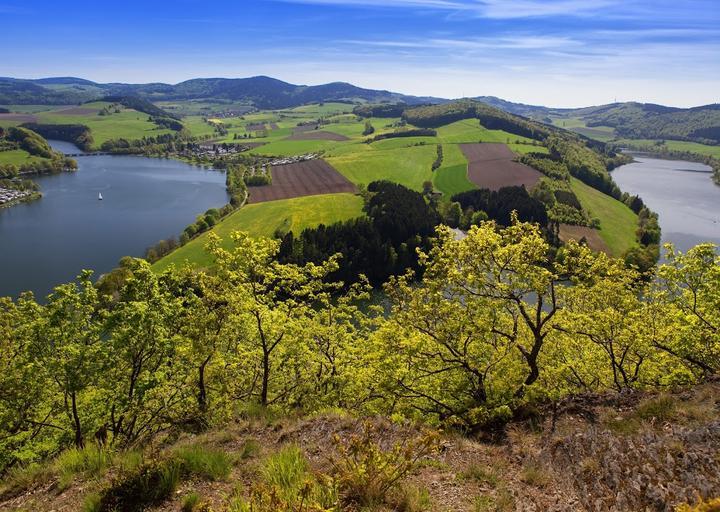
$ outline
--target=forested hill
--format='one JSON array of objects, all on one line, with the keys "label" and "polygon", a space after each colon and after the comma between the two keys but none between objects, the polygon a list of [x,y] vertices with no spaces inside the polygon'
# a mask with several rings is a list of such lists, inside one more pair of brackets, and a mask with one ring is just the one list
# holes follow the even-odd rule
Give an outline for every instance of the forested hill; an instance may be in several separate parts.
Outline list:
[{"label": "forested hill", "polygon": [[0,78],[0,104],[69,104],[98,99],[108,95],[121,96],[138,96],[151,101],[202,99],[225,100],[244,102],[260,108],[287,108],[314,102],[337,101],[402,102],[413,104],[445,101],[437,98],[425,98],[410,96],[383,90],[364,89],[347,83],[337,82],[314,86],[296,85],[265,76],[247,78],[201,78],[188,80],[174,85],[161,83],[139,84],[129,84],[117,83],[101,84],[78,78],[65,77],[28,80],[9,78]]},{"label": "forested hill", "polygon": [[510,113],[550,123],[553,118],[576,118],[582,120],[588,128],[601,126],[613,128],[618,138],[640,139],[661,139],[682,140],[708,144],[720,144],[720,104],[713,104],[684,109],[648,103],[626,102],[572,109],[564,108],[554,108],[511,102],[490,96],[481,96],[474,99],[503,110]]},{"label": "forested hill", "polygon": [[715,104],[685,109],[675,108],[658,105],[629,102],[577,110],[572,114],[584,119],[588,127],[599,126],[609,126],[615,129],[617,136],[625,138],[652,139],[666,139],[685,140],[708,144],[720,144],[720,104]]}]

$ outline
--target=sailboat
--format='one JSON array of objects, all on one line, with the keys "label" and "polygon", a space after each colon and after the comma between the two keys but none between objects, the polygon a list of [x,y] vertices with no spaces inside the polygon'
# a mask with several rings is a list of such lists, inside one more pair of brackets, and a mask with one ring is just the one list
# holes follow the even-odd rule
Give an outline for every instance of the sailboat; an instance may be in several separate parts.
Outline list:
[{"label": "sailboat", "polygon": [[98,199],[99,200],[103,200],[102,194],[100,193],[99,192]]}]

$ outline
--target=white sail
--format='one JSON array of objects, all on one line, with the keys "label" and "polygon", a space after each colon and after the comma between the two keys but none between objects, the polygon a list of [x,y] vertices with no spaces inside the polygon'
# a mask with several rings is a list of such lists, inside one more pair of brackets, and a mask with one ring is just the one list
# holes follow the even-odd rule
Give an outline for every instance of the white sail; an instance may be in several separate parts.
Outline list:
[{"label": "white sail", "polygon": [[103,198],[101,193],[99,193],[98,198],[100,200],[104,199]]}]

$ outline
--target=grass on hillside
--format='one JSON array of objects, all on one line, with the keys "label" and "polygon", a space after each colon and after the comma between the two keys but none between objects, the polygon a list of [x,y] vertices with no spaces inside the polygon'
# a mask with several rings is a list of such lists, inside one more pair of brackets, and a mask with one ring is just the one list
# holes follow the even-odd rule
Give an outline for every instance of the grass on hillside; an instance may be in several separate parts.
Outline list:
[{"label": "grass on hillside", "polygon": [[45,160],[44,158],[31,155],[26,151],[19,149],[4,151],[0,151],[0,164],[7,164],[19,166]]},{"label": "grass on hillside", "polygon": [[455,194],[477,188],[468,178],[467,173],[468,163],[457,144],[443,144],[443,165],[433,173],[433,183],[435,188],[443,193],[445,198],[450,198]]},{"label": "grass on hillside", "polygon": [[605,142],[615,139],[615,133],[614,128],[607,126],[602,126],[588,127],[584,119],[577,117],[572,117],[564,118],[552,118],[552,125],[580,134],[589,138]]},{"label": "grass on hillside", "polygon": [[490,142],[513,143],[517,141],[531,143],[532,139],[500,130],[489,130],[480,125],[479,121],[475,119],[465,119],[441,127],[437,129],[438,138],[445,143],[465,143]]},{"label": "grass on hillside", "polygon": [[171,130],[158,128],[154,123],[148,121],[148,114],[125,108],[121,112],[103,116],[97,115],[99,111],[111,103],[103,102],[95,102],[84,104],[80,107],[94,109],[93,113],[77,115],[70,115],[64,114],[59,110],[37,113],[38,122],[44,124],[82,124],[87,126],[90,130],[94,140],[94,146],[98,147],[106,140],[124,138],[129,140],[140,139],[145,136],[149,137],[173,132]]},{"label": "grass on hillside", "polygon": [[620,256],[629,249],[637,245],[636,234],[638,218],[636,214],[621,202],[583,183],[575,178],[571,178],[571,188],[578,198],[583,207],[589,214],[591,218],[598,218],[600,222],[599,234],[614,256]]},{"label": "grass on hillside", "polygon": [[[363,202],[361,197],[348,193],[301,197],[247,205],[229,216],[213,228],[214,232],[223,239],[223,245],[229,247],[231,243],[229,236],[233,231],[245,231],[256,237],[271,237],[278,228],[287,229],[297,233],[308,227],[314,227],[320,224],[329,224],[361,216]],[[207,232],[192,240],[187,244],[154,264],[153,268],[158,271],[166,269],[170,264],[181,265],[186,261],[201,267],[207,267],[211,262],[211,257],[203,250],[207,240]]]},{"label": "grass on hillside", "polygon": [[[658,150],[667,149],[675,151],[683,151],[690,152],[706,156],[711,156],[716,158],[720,158],[720,146],[712,146],[693,142],[669,140],[665,140],[664,145],[657,146]],[[634,140],[624,139],[619,141],[619,144],[629,144],[644,145],[654,147],[657,141],[645,139],[640,139]]]},{"label": "grass on hillside", "polygon": [[362,151],[334,156],[326,158],[329,163],[352,182],[358,185],[365,185],[378,180],[389,180],[421,192],[423,183],[432,179],[431,167],[436,155],[436,146],[432,144],[422,146],[404,147],[396,149]]},{"label": "grass on hillside", "polygon": [[339,142],[324,140],[278,140],[251,150],[252,154],[275,156],[288,156],[309,153],[314,153],[334,146]]}]

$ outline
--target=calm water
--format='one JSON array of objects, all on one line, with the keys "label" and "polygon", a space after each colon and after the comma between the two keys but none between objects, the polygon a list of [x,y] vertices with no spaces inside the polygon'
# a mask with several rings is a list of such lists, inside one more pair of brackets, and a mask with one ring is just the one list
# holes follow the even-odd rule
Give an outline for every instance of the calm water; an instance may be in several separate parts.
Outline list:
[{"label": "calm water", "polygon": [[651,158],[635,155],[636,162],[620,167],[612,172],[615,181],[623,191],[640,196],[650,209],[658,213],[662,232],[663,243],[671,242],[683,252],[700,242],[712,242],[720,245],[720,187],[715,185],[710,177],[711,169],[707,166],[698,163]]},{"label": "calm water", "polygon": [[[49,293],[54,285],[70,281],[83,269],[93,269],[98,274],[112,270],[123,255],[142,256],[146,248],[162,239],[178,235],[197,215],[212,207],[219,207],[227,202],[224,173],[201,169],[178,161],[132,156],[87,156],[76,158],[80,169],[76,172],[36,178],[44,195],[41,200],[0,210],[0,295],[17,296],[22,290],[31,290],[41,297]],[[73,144],[52,141],[53,147],[68,154],[80,152]],[[100,192],[104,200],[97,200]]]}]

